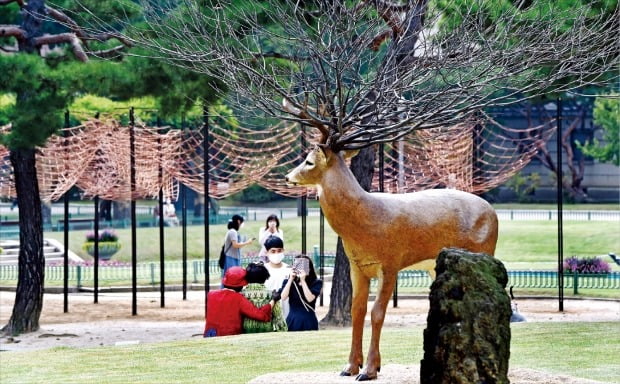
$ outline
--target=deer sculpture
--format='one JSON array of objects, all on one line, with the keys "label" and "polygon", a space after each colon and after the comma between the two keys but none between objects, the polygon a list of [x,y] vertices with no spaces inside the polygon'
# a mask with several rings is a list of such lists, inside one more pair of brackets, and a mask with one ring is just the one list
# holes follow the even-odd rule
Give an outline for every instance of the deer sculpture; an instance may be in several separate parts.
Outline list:
[{"label": "deer sculpture", "polygon": [[[458,247],[474,252],[482,252],[490,255],[494,254],[498,232],[498,221],[494,209],[484,200],[472,194],[452,189],[439,189],[403,194],[369,193],[363,190],[345,163],[344,151],[335,151],[322,142],[308,154],[305,161],[285,176],[288,185],[317,185],[320,204],[326,218],[333,229],[342,239],[345,251],[349,260],[352,285],[352,338],[349,360],[340,375],[345,376],[357,375],[356,380],[363,381],[376,379],[381,365],[381,358],[379,349],[381,332],[388,302],[393,292],[398,272],[404,268],[413,266],[428,270],[434,278],[435,259],[443,247]],[[363,363],[362,338],[371,278],[379,278],[379,287],[371,313],[372,332],[365,369],[360,373]]]}]

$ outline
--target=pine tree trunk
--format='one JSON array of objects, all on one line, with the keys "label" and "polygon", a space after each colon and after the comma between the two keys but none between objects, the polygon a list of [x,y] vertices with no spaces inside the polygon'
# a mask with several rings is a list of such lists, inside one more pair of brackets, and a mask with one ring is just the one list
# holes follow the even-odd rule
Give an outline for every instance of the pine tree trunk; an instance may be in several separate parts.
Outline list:
[{"label": "pine tree trunk", "polygon": [[[330,297],[330,305],[327,315],[322,319],[321,324],[328,325],[345,326],[349,326],[351,322],[352,286],[350,276],[350,266],[340,238],[338,238],[336,257]],[[375,147],[369,147],[361,150],[351,161],[351,170],[360,185],[364,190],[369,191],[371,186],[374,169],[375,157]]]},{"label": "pine tree trunk", "polygon": [[15,301],[11,317],[2,330],[5,334],[16,335],[23,333],[39,330],[39,320],[43,305],[45,261],[43,251],[43,239],[41,205],[38,187],[35,163],[35,149],[17,149],[11,150],[10,157],[14,172],[19,211],[20,245],[18,266],[19,270]]}]

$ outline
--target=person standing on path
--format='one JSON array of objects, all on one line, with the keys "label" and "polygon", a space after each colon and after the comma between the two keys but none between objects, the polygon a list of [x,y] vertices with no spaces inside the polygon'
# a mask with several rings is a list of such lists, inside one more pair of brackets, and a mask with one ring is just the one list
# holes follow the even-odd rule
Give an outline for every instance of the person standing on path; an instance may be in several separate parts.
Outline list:
[{"label": "person standing on path", "polygon": [[224,267],[222,271],[222,278],[228,269],[232,267],[241,265],[241,248],[242,248],[252,243],[256,239],[252,238],[242,242],[238,231],[243,227],[244,219],[241,215],[233,215],[227,226],[228,230],[225,237],[224,246],[226,257]]}]

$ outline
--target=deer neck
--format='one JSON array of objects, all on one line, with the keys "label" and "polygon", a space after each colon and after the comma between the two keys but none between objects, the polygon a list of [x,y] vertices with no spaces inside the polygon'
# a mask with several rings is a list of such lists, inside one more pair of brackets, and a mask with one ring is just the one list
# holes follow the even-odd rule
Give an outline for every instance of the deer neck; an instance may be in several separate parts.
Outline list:
[{"label": "deer neck", "polygon": [[350,227],[352,220],[355,221],[359,218],[365,220],[367,215],[365,200],[369,199],[369,194],[363,190],[341,156],[333,156],[328,163],[326,170],[323,175],[319,191],[319,201],[324,214],[332,227],[337,233]]}]

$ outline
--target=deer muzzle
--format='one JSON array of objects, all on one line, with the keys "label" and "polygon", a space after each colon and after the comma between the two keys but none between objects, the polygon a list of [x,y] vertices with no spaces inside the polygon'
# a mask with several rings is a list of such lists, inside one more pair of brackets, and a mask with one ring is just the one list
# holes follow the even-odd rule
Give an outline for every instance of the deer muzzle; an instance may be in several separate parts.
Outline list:
[{"label": "deer muzzle", "polygon": [[289,186],[296,186],[297,184],[297,182],[292,180],[291,181],[290,174],[289,174],[285,176],[285,181],[288,187]]}]

